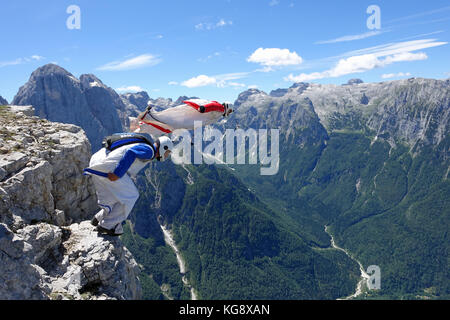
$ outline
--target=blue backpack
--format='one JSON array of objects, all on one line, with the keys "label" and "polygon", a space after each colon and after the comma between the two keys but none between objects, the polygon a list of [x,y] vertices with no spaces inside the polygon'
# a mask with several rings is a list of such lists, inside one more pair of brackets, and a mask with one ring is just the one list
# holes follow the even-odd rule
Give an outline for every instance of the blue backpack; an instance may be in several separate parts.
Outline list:
[{"label": "blue backpack", "polygon": [[137,143],[144,143],[150,145],[156,155],[156,151],[154,147],[153,142],[149,135],[145,134],[135,133],[117,133],[106,137],[102,142],[102,146],[106,148],[107,150],[112,151],[122,146]]}]

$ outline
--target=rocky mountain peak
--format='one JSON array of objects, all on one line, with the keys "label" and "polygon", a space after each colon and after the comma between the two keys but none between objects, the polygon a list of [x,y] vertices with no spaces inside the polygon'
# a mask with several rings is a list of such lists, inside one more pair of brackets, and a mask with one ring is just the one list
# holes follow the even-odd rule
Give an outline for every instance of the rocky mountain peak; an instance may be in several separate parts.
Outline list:
[{"label": "rocky mountain peak", "polygon": [[51,76],[57,76],[55,75],[64,76],[69,76],[73,77],[73,75],[69,72],[63,68],[55,64],[50,63],[36,69],[31,75],[31,79],[35,79],[40,77]]},{"label": "rocky mountain peak", "polygon": [[349,85],[352,85],[364,83],[364,81],[360,79],[356,78],[355,78],[348,80],[349,81],[345,84]]},{"label": "rocky mountain peak", "polygon": [[92,87],[96,87],[107,88],[99,78],[92,74],[84,74],[80,76],[80,80],[83,88],[86,89],[88,89]]},{"label": "rocky mountain peak", "polygon": [[37,116],[53,121],[67,123],[72,123],[81,126],[85,131],[94,149],[98,149],[101,145],[101,141],[104,136],[117,132],[121,132],[123,127],[127,125],[127,119],[123,113],[125,108],[119,96],[111,89],[107,87],[94,75],[82,75],[81,81],[64,69],[54,64],[47,64],[34,71],[26,84],[20,88],[13,101],[12,105],[32,105]]},{"label": "rocky mountain peak", "polygon": [[255,88],[252,88],[245,91],[241,92],[236,100],[233,105],[234,105],[235,108],[239,107],[242,103],[248,100],[253,96],[258,95],[263,95],[268,96],[265,92]]},{"label": "rocky mountain peak", "polygon": [[179,105],[183,103],[183,101],[185,101],[191,99],[200,99],[197,97],[192,97],[184,96],[180,96],[174,103],[174,105]]},{"label": "rocky mountain peak", "polygon": [[127,93],[120,95],[122,99],[122,100],[126,105],[129,104],[136,106],[138,110],[143,111],[147,106],[147,104],[150,99],[149,94],[145,91],[140,91],[142,92],[131,93]]}]

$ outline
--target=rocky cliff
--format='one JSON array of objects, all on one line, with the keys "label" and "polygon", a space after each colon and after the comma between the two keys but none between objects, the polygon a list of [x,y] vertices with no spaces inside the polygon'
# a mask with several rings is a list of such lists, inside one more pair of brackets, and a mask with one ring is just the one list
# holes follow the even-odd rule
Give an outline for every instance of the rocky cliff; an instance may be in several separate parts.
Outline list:
[{"label": "rocky cliff", "polygon": [[121,98],[127,109],[129,116],[134,117],[135,117],[141,112],[145,110],[147,106],[147,102],[151,100],[147,92],[143,91],[142,92],[132,93],[127,93],[120,95]]},{"label": "rocky cliff", "polygon": [[31,107],[22,107],[13,106],[0,108],[0,294],[1,299],[139,299],[141,292],[138,276],[139,269],[134,259],[118,238],[98,235],[93,226],[88,222],[97,209],[95,191],[88,177],[81,176],[82,169],[88,164],[91,153],[91,146],[83,130],[75,125],[51,122],[34,116]]}]

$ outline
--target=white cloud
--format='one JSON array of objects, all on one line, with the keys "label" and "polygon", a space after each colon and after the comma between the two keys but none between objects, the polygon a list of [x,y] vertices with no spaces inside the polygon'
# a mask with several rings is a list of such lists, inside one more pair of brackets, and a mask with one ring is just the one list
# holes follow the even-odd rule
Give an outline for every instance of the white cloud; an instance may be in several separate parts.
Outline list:
[{"label": "white cloud", "polygon": [[203,23],[199,23],[195,25],[195,29],[198,30],[212,30],[217,28],[221,28],[223,27],[232,25],[234,23],[230,20],[221,19],[216,23],[205,22]]},{"label": "white cloud", "polygon": [[434,39],[423,39],[421,40],[416,40],[394,43],[390,43],[358,50],[351,51],[346,53],[345,55],[349,56],[365,54],[369,54],[372,53],[379,57],[386,56],[398,53],[410,52],[424,49],[434,47],[441,46],[447,44],[447,42],[439,42]]},{"label": "white cloud", "polygon": [[400,73],[395,73],[383,74],[381,77],[384,79],[396,78],[401,77],[406,77],[411,76],[411,73],[407,72],[408,73],[398,72]]},{"label": "white cloud", "polygon": [[242,83],[235,82],[231,82],[231,81],[225,84],[232,87],[246,87],[246,85]]},{"label": "white cloud", "polygon": [[444,7],[437,9],[436,9],[429,11],[420,12],[420,13],[407,16],[394,19],[390,20],[386,22],[387,24],[400,21],[411,20],[411,19],[418,20],[417,18],[429,15],[433,15],[434,14],[439,13],[450,10],[450,6],[446,6],[448,7]]},{"label": "white cloud", "polygon": [[404,52],[402,53],[398,53],[391,56],[387,56],[385,60],[385,65],[390,64],[395,62],[416,61],[421,60],[425,60],[429,57],[424,53],[422,52],[418,53]]},{"label": "white cloud", "polygon": [[219,52],[213,52],[215,53],[211,54],[204,58],[200,58],[196,60],[203,63],[206,62],[215,57],[218,57],[222,54]]},{"label": "white cloud", "polygon": [[120,71],[127,70],[136,69],[144,67],[153,66],[161,62],[162,60],[156,56],[149,54],[144,54],[139,56],[122,61],[117,61],[111,62],[107,64],[97,68],[97,70],[106,71]]},{"label": "white cloud", "polygon": [[249,72],[238,72],[234,73],[230,73],[222,74],[214,76],[214,77],[220,81],[224,81],[235,80],[240,79],[246,77],[251,73]]},{"label": "white cloud", "polygon": [[345,59],[341,59],[335,67],[329,71],[331,77],[337,77],[343,75],[354,73],[358,73],[370,70],[375,68],[381,65],[380,61],[378,59],[375,55],[371,54],[356,56]]},{"label": "white cloud", "polygon": [[168,85],[178,85],[178,82],[174,81],[170,81],[169,83],[168,81]]},{"label": "white cloud", "polygon": [[445,45],[448,42],[438,42],[434,39],[425,39],[395,43],[391,43],[369,48],[353,51],[344,55],[353,54],[352,56],[340,59],[333,68],[321,72],[305,73],[295,76],[291,74],[283,80],[290,81],[299,82],[338,77],[349,74],[365,72],[376,68],[380,68],[398,62],[402,62],[424,60],[429,57],[423,52],[416,53],[412,52],[422,49]]},{"label": "white cloud", "polygon": [[301,82],[316,80],[326,78],[333,78],[355,73],[360,73],[372,70],[372,69],[384,67],[395,62],[422,60],[427,59],[427,55],[424,53],[402,53],[389,56],[383,59],[381,59],[374,54],[368,54],[341,59],[333,68],[322,72],[316,72],[307,74],[303,73],[297,76],[293,76],[292,74],[285,78],[286,81]]},{"label": "white cloud", "polygon": [[122,87],[114,89],[118,92],[138,92],[145,91],[142,87],[138,86],[129,86],[125,87]]},{"label": "white cloud", "polygon": [[287,49],[271,48],[258,48],[248,57],[247,61],[250,62],[258,63],[265,67],[262,71],[272,71],[271,67],[276,67],[292,65],[298,65],[302,63],[303,59],[295,52],[291,52]]},{"label": "white cloud", "polygon": [[272,0],[269,2],[269,6],[275,6],[279,4],[279,0]]},{"label": "white cloud", "polygon": [[37,55],[33,55],[29,57],[18,58],[14,60],[6,61],[0,61],[0,68],[3,67],[7,66],[18,65],[31,62],[34,61],[39,61],[43,59],[45,59],[45,57]]},{"label": "white cloud", "polygon": [[31,59],[38,61],[42,60],[43,59],[45,58],[42,56],[37,55],[33,55],[32,54]]},{"label": "white cloud", "polygon": [[227,25],[232,25],[232,21],[231,20],[227,21],[226,21],[223,19],[220,20],[220,21],[216,23],[216,27],[223,27]]},{"label": "white cloud", "polygon": [[21,58],[19,58],[14,60],[8,61],[6,61],[0,62],[0,67],[10,66],[13,65],[17,65],[23,63],[23,59]]},{"label": "white cloud", "polygon": [[242,72],[240,73],[231,73],[216,75],[214,76],[200,75],[187,80],[181,83],[181,85],[190,88],[200,87],[213,85],[220,88],[229,87],[245,87],[245,84],[233,81],[239,79],[246,77],[250,72]]},{"label": "white cloud", "polygon": [[200,75],[196,77],[194,77],[181,83],[181,85],[185,86],[189,88],[192,88],[205,86],[215,84],[217,83],[217,81],[214,77],[210,77],[206,75]]},{"label": "white cloud", "polygon": [[356,35],[350,35],[344,36],[329,40],[315,42],[315,44],[326,44],[344,42],[359,40],[378,35],[384,32],[382,31],[376,30],[378,31],[371,31]]},{"label": "white cloud", "polygon": [[[335,56],[331,56],[319,59],[310,59],[306,61],[300,66],[296,67],[298,69],[307,69],[324,65],[329,65],[330,62],[337,62],[339,59],[346,58],[353,56],[368,54],[374,54],[379,57],[390,55],[397,53],[414,51],[428,48],[440,46],[447,44],[447,42],[439,42],[434,39],[421,39],[423,40],[405,41],[394,43],[388,43],[380,45],[346,52]],[[430,34],[420,34],[413,37],[419,37],[428,35]]]}]

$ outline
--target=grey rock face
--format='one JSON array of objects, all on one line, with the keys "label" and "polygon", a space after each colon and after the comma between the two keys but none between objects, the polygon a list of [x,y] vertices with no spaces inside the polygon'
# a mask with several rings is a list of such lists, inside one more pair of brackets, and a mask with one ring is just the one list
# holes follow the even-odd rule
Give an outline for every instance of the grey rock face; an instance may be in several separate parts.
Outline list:
[{"label": "grey rock face", "polygon": [[243,103],[249,100],[250,98],[251,97],[255,95],[260,95],[262,94],[267,95],[266,93],[260,90],[256,89],[249,89],[239,94],[239,95],[237,99],[233,104],[235,108],[237,108]]},{"label": "grey rock face", "polygon": [[140,92],[134,93],[127,93],[120,95],[125,105],[129,105],[133,106],[137,108],[138,112],[141,112],[145,110],[147,106],[147,104],[150,99],[149,95],[144,91]]},{"label": "grey rock face", "polygon": [[270,96],[275,97],[281,97],[288,92],[288,89],[275,89],[277,90],[273,90],[270,92]]},{"label": "grey rock face", "polygon": [[236,111],[231,114],[230,119],[226,122],[227,127],[235,127],[259,129],[265,128],[270,129],[280,129],[280,134],[284,135],[286,140],[291,139],[294,144],[299,145],[304,145],[307,140],[317,141],[322,140],[327,138],[327,133],[324,127],[320,124],[320,120],[315,111],[313,104],[309,98],[301,96],[298,92],[304,90],[303,85],[290,87],[282,96],[267,95],[265,92],[255,89],[250,89],[240,94],[234,105],[237,106]]},{"label": "grey rock face", "polygon": [[109,134],[122,131],[121,119],[119,113],[124,107],[118,95],[112,92],[113,90],[106,87],[96,78],[90,75],[85,75],[81,81],[59,66],[49,63],[33,72],[28,82],[20,88],[12,104],[17,105],[33,105],[37,116],[53,121],[79,125],[84,129],[94,149],[98,149],[101,145],[102,138]]},{"label": "grey rock face", "polygon": [[[64,254],[61,262],[56,269],[49,269],[49,274],[51,278],[52,298],[63,299],[68,297],[78,299],[139,299],[141,295],[141,289],[138,276],[139,272],[139,267],[129,251],[124,247],[118,238],[106,236],[99,236],[95,229],[87,220],[78,224],[72,224],[67,228],[63,228],[63,233],[66,239],[58,243],[60,249]],[[44,263],[49,266],[54,265],[54,259],[51,255]]]},{"label": "grey rock face", "polygon": [[364,83],[363,80],[357,78],[353,78],[353,79],[348,80],[347,85],[352,85]]},{"label": "grey rock face", "polygon": [[0,106],[3,105],[8,105],[8,101],[1,96],[0,97]]},{"label": "grey rock face", "polygon": [[174,102],[173,103],[174,106],[179,105],[183,103],[183,101],[191,99],[199,99],[199,98],[194,96],[192,97],[185,96],[181,96]]},{"label": "grey rock face", "polygon": [[0,224],[0,299],[18,300],[31,299],[139,299],[141,295],[141,289],[138,276],[139,272],[139,267],[129,251],[124,247],[119,239],[107,236],[99,236],[95,229],[88,220],[65,227],[59,227],[45,223],[27,226],[14,233],[4,224]]},{"label": "grey rock face", "polygon": [[299,83],[294,83],[289,89],[296,89],[295,91],[299,94],[300,94],[309,87],[309,85],[308,83],[298,82]]},{"label": "grey rock face", "polygon": [[125,107],[125,113],[128,120],[128,117],[137,117],[140,113],[146,109],[148,101],[150,100],[150,98],[146,92],[142,91],[143,92],[133,93],[129,93],[121,94],[120,97]]},{"label": "grey rock face", "polygon": [[139,299],[141,292],[138,276],[139,271],[136,263],[131,255],[118,239],[99,235],[89,221],[98,209],[95,191],[89,178],[82,175],[82,171],[88,164],[91,153],[91,147],[83,130],[76,125],[50,122],[35,116],[29,117],[22,113],[19,108],[10,107],[10,111],[4,110],[0,113],[0,291],[0,299]]},{"label": "grey rock face", "polygon": [[108,134],[122,131],[122,128],[127,128],[129,125],[128,119],[125,113],[125,106],[120,97],[114,90],[105,85],[95,76],[91,74],[86,75],[81,75],[80,80],[86,100],[94,117],[102,124]]},{"label": "grey rock face", "polygon": [[65,212],[67,222],[89,218],[96,206],[95,190],[86,177],[80,174],[89,161],[91,153],[91,148],[85,134],[81,128],[70,124],[54,123],[35,117],[28,117],[21,113],[16,114],[11,112],[3,114],[1,118],[3,129],[0,134],[1,145],[0,154],[0,189],[4,196],[0,205],[1,211],[6,214],[1,216],[0,222],[10,221],[8,225],[15,230],[33,222],[46,220],[55,222],[55,209]]}]

